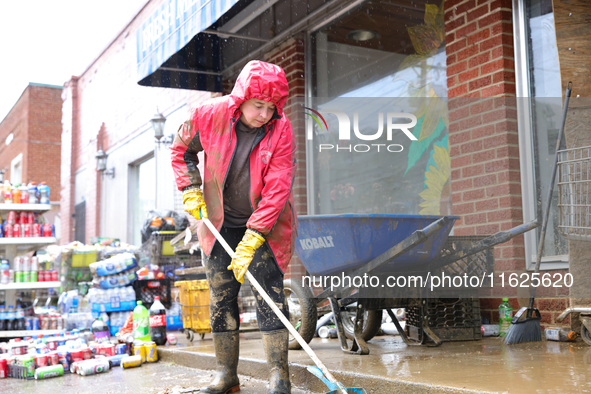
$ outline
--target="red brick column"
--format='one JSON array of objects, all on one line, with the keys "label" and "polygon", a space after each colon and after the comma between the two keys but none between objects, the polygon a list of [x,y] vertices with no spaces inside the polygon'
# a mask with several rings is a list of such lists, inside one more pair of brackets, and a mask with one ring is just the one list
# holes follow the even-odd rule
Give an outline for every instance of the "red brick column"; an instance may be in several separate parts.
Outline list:
[{"label": "red brick column", "polygon": [[[298,36],[289,39],[265,55],[264,61],[276,64],[284,69],[289,86],[289,99],[284,109],[287,116],[291,120],[292,129],[296,137],[297,145],[296,157],[297,163],[297,170],[294,186],[294,200],[296,212],[300,215],[307,214],[306,162],[305,124],[302,106],[304,102],[305,92],[305,50],[303,37]],[[295,277],[300,277],[305,274],[305,269],[298,258],[294,255],[286,273],[286,278]]]},{"label": "red brick column", "polygon": [[61,203],[60,207],[61,227],[61,236],[60,243],[65,244],[74,240],[74,223],[72,215],[74,214],[74,194],[75,172],[77,167],[78,143],[80,133],[79,118],[78,77],[73,77],[64,86],[62,97],[64,104],[62,108],[62,122],[61,169]]},{"label": "red brick column", "polygon": [[[452,175],[452,191],[453,213],[463,218],[455,224],[455,235],[487,235],[523,224],[519,149],[515,92],[515,75],[511,0],[452,0],[445,3],[446,46],[449,107],[449,134]],[[495,272],[522,273],[526,267],[524,237],[520,236],[508,242],[495,247]],[[542,313],[542,323],[553,323],[559,308],[566,306],[567,300],[544,298],[562,296],[554,289],[538,288],[536,304]],[[515,310],[520,306],[516,297],[526,297],[515,288],[505,286],[482,294],[489,297],[512,296],[510,301]],[[502,298],[489,298],[481,300],[482,314],[494,322],[498,321],[498,307]],[[520,298],[522,304],[528,300]]]},{"label": "red brick column", "polygon": [[[520,177],[519,153],[515,101],[515,80],[511,0],[452,0],[445,3],[446,46],[449,107],[449,137],[452,173],[452,191],[453,213],[462,217],[455,226],[455,235],[488,235],[523,223]],[[495,272],[514,272],[525,269],[525,255],[523,235],[495,248]],[[482,299],[483,315],[498,322],[498,307],[501,298]],[[505,288],[503,294],[517,295],[516,289]],[[482,295],[494,296],[495,290]]]}]

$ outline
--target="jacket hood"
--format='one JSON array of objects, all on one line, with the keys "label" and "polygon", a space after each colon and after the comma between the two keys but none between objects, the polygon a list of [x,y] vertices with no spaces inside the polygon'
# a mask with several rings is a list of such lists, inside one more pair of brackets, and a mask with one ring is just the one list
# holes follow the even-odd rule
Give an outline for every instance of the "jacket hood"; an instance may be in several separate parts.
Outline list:
[{"label": "jacket hood", "polygon": [[271,102],[276,106],[279,116],[283,116],[283,109],[288,97],[288,85],[284,70],[280,67],[273,64],[260,61],[250,61],[245,66],[240,73],[231,94],[230,110],[233,114],[244,101],[254,98]]}]

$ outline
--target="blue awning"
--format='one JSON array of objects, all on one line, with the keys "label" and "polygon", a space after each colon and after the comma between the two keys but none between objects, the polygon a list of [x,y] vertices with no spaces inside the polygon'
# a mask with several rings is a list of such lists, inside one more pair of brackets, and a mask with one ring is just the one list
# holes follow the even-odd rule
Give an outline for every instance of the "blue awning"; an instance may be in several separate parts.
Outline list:
[{"label": "blue awning", "polygon": [[[141,26],[137,31],[137,63],[138,83],[150,86],[166,86],[186,88],[190,85],[201,90],[221,91],[221,77],[211,70],[194,68],[185,73],[177,71],[179,68],[160,67],[190,42],[199,33],[209,27],[236,4],[239,0],[166,0]],[[213,43],[206,45],[202,42],[195,42],[195,50],[190,52],[192,55],[204,57],[210,59],[218,55],[214,53],[208,53],[209,47],[215,44],[216,36]],[[175,64],[180,62],[175,59]]]}]

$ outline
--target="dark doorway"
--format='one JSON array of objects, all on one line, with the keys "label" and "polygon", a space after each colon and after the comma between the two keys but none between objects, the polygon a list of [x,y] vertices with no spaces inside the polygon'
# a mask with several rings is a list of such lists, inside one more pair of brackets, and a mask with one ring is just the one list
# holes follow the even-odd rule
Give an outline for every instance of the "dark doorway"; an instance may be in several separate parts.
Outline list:
[{"label": "dark doorway", "polygon": [[85,200],[75,206],[75,211],[74,218],[75,216],[74,225],[74,240],[80,242],[85,243],[85,231],[86,217]]}]

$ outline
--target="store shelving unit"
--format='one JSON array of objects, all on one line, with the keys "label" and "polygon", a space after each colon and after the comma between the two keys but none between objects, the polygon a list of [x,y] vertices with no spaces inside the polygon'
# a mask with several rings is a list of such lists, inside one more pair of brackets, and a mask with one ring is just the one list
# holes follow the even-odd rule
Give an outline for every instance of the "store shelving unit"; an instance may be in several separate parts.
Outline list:
[{"label": "store shelving unit", "polygon": [[[13,263],[16,256],[56,243],[56,238],[52,237],[20,237],[18,238],[0,238],[0,254],[10,261],[11,268],[14,269]],[[5,291],[5,300],[7,305],[13,305],[16,300],[16,290],[59,288],[62,282],[56,281],[52,282],[36,282],[18,283],[0,284],[0,291]],[[0,215],[5,217],[7,212],[12,210],[17,211],[25,211],[42,213],[51,210],[52,206],[48,204],[10,204],[5,203],[0,205]],[[0,331],[0,337],[17,337],[32,336],[42,334],[56,334],[64,330],[34,330],[32,331]]]},{"label": "store shelving unit", "polygon": [[34,337],[38,335],[51,335],[64,332],[64,330],[21,330],[17,331],[0,331],[0,338],[11,338],[26,337],[31,336],[29,337]]}]

